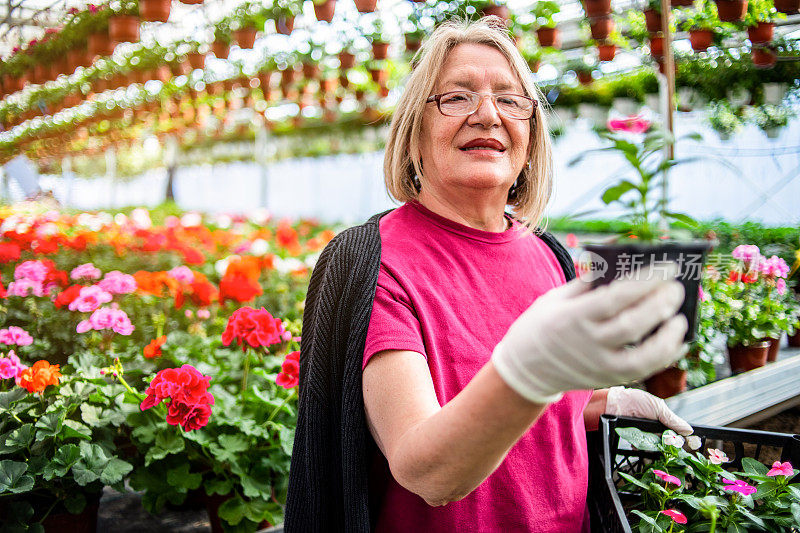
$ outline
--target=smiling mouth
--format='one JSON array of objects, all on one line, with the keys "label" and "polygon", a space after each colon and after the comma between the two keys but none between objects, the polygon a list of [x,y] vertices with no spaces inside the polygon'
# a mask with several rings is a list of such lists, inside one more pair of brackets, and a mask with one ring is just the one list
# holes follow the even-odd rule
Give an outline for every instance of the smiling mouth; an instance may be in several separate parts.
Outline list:
[{"label": "smiling mouth", "polygon": [[506,150],[499,150],[494,148],[483,146],[476,146],[478,147],[460,148],[460,150],[465,152],[468,151],[480,150],[485,151],[492,151],[500,153],[504,152]]}]

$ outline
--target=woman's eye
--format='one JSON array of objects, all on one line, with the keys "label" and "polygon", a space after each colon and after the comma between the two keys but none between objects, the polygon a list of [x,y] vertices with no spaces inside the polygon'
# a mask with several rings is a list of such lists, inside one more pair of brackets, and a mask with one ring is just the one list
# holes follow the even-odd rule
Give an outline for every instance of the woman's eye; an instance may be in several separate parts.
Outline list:
[{"label": "woman's eye", "polygon": [[518,105],[517,101],[515,99],[511,98],[498,98],[498,102],[504,105],[512,106],[517,107]]}]

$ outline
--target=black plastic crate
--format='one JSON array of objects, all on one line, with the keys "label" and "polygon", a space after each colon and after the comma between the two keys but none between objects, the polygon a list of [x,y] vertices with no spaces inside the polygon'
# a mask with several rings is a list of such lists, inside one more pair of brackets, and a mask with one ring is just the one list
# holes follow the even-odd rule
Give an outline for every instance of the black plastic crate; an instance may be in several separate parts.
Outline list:
[{"label": "black plastic crate", "polygon": [[[638,495],[618,490],[625,482],[617,473],[621,471],[636,476],[646,470],[655,458],[660,456],[659,452],[619,449],[620,438],[614,429],[625,427],[634,427],[646,432],[660,433],[668,429],[659,422],[634,418],[602,415],[599,430],[588,434],[590,465],[588,500],[592,532],[632,533],[625,510],[640,499]],[[741,458],[750,457],[759,460],[765,447],[781,449],[781,461],[789,461],[796,467],[800,466],[800,435],[777,433],[753,430],[693,425],[695,435],[701,438],[701,450],[711,447],[722,448],[716,441],[722,441],[731,461],[729,465],[735,469],[741,469]],[[745,445],[753,445],[754,449],[747,451]],[[800,481],[798,475],[792,482]]]}]

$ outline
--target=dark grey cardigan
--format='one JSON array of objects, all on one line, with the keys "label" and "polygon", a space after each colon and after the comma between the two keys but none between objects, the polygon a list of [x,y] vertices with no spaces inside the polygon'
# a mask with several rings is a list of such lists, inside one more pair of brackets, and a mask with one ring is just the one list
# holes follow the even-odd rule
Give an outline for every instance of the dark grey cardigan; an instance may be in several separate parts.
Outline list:
[{"label": "dark grey cardigan", "polygon": [[[298,419],[292,456],[284,527],[287,533],[305,533],[327,531],[365,532],[370,530],[380,502],[372,501],[368,486],[369,459],[376,447],[367,427],[363,405],[361,376],[364,346],[376,288],[381,255],[381,244],[378,222],[388,211],[373,216],[364,224],[350,228],[337,235],[324,249],[313,271],[305,303],[300,361],[300,387]],[[556,239],[546,231],[538,235],[554,252],[568,281],[575,277],[574,261]]]}]

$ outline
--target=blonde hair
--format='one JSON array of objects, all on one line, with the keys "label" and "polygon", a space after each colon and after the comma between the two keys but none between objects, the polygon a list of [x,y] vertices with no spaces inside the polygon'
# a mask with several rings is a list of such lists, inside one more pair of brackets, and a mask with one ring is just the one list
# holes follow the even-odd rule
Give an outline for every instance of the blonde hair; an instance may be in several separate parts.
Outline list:
[{"label": "blonde hair", "polygon": [[546,100],[531,79],[531,71],[509,36],[506,27],[499,18],[490,15],[473,22],[460,20],[448,21],[437,28],[416,54],[409,79],[394,112],[387,140],[384,162],[384,178],[389,195],[401,203],[417,198],[418,193],[414,183],[416,175],[424,185],[424,175],[420,160],[412,158],[412,154],[420,154],[419,143],[426,100],[433,90],[439,74],[453,48],[464,43],[489,45],[502,53],[521,82],[525,94],[538,102],[530,125],[529,158],[518,178],[514,194],[510,194],[507,205],[511,205],[517,220],[531,230],[538,225],[552,193],[552,164],[551,145],[544,107]]}]

